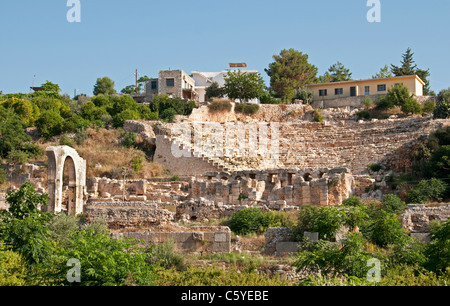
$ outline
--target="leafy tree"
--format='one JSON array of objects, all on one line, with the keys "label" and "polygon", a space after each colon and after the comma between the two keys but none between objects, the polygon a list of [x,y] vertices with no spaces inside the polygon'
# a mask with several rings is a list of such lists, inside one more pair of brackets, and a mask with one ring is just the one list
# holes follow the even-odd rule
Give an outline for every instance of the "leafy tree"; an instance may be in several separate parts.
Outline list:
[{"label": "leafy tree", "polygon": [[141,89],[136,90],[136,86],[134,85],[129,85],[125,87],[121,90],[121,93],[126,94],[132,95],[130,94],[137,94],[135,93]]},{"label": "leafy tree", "polygon": [[260,98],[264,93],[265,87],[264,82],[260,74],[243,72],[239,70],[235,72],[231,71],[226,74],[225,80],[224,93],[231,99],[238,99],[242,102],[246,102],[248,100],[256,98]]},{"label": "leafy tree", "polygon": [[18,115],[21,120],[29,126],[33,126],[37,118],[39,117],[40,113],[38,106],[33,103],[29,100],[12,97],[10,97],[0,104],[6,108],[10,108]]},{"label": "leafy tree", "polygon": [[223,88],[221,88],[217,82],[213,82],[206,90],[206,96],[209,98],[220,98],[224,96],[224,92]]},{"label": "leafy tree", "polygon": [[[431,200],[440,200],[444,195],[447,188],[447,184],[443,181],[436,178],[433,178],[429,180],[423,180],[416,185],[413,190],[409,192],[407,197],[408,203],[425,204]],[[450,150],[450,146],[444,146],[443,148],[447,149],[447,155]],[[448,167],[448,163],[444,166]]]},{"label": "leafy tree", "polygon": [[421,106],[414,98],[410,97],[405,101],[401,107],[401,111],[406,114],[411,114],[409,113],[416,114],[420,114],[424,111],[423,110]]},{"label": "leafy tree", "polygon": [[427,269],[439,273],[443,273],[450,265],[450,218],[447,218],[447,220],[438,225],[431,228],[431,240],[426,249],[425,254],[427,258],[427,262],[424,264]]},{"label": "leafy tree", "polygon": [[332,65],[324,75],[320,77],[320,82],[324,83],[335,82],[348,81],[352,80],[351,75],[352,77],[352,74],[349,69],[345,68],[345,67],[342,63],[338,61],[337,63]]},{"label": "leafy tree", "polygon": [[115,89],[114,88],[115,83],[108,77],[104,77],[102,78],[98,78],[95,85],[94,84],[94,89],[93,94],[96,96],[100,94],[107,95],[111,95],[116,93]]},{"label": "leafy tree", "polygon": [[64,124],[64,120],[59,113],[53,110],[49,110],[41,113],[41,114],[36,122],[36,126],[41,136],[48,139],[53,136],[61,134]]},{"label": "leafy tree", "polygon": [[382,247],[392,244],[392,245],[404,243],[407,236],[406,230],[402,228],[401,222],[397,218],[395,214],[391,213],[381,210],[380,215],[376,217],[368,228],[371,230],[367,231],[366,229],[365,235],[370,237],[370,240],[374,243]]},{"label": "leafy tree", "polygon": [[393,75],[391,71],[389,66],[387,65],[384,66],[384,67],[380,69],[380,71],[375,75],[371,77],[374,79],[378,79],[389,78],[393,77]]},{"label": "leafy tree", "polygon": [[31,137],[25,133],[25,125],[20,119],[12,110],[3,108],[0,105],[0,157],[6,157],[10,151],[15,150],[19,150],[23,144],[31,140]]},{"label": "leafy tree", "polygon": [[302,100],[304,104],[310,104],[313,102],[314,92],[309,90],[305,87],[300,87],[302,88],[296,89],[294,91],[294,98],[297,99]]},{"label": "leafy tree", "polygon": [[422,80],[425,84],[424,89],[424,95],[429,95],[433,93],[430,88],[429,75],[430,77],[429,69],[427,70],[419,69],[415,63],[413,58],[414,54],[409,47],[402,56],[401,66],[391,65],[391,69],[392,73],[396,76],[401,76],[418,75]]},{"label": "leafy tree", "polygon": [[125,96],[117,97],[113,97],[112,100],[112,106],[110,110],[110,115],[114,116],[126,110],[137,112],[138,110],[138,105],[135,100],[131,97],[127,95],[123,95]]},{"label": "leafy tree", "polygon": [[113,124],[115,128],[118,128],[123,127],[124,122],[128,120],[137,120],[141,119],[139,113],[133,110],[127,109],[118,114],[113,117]]},{"label": "leafy tree", "polygon": [[[119,286],[130,285],[145,286],[152,285],[155,278],[152,267],[146,263],[147,254],[138,245],[135,240],[115,239],[106,234],[97,233],[91,230],[80,230],[70,234],[70,238],[65,243],[64,247],[57,250],[57,255],[52,265],[56,273],[54,273],[54,280],[63,285],[68,286],[76,285],[85,286]],[[67,261],[72,258],[77,258],[81,263],[81,283],[69,283],[66,278],[67,270]]]},{"label": "leafy tree", "polygon": [[393,194],[384,194],[381,201],[383,208],[383,210],[389,213],[392,213],[397,215],[403,212],[407,206],[405,202],[400,199],[399,197]]},{"label": "leafy tree", "polygon": [[318,79],[317,78],[318,68],[308,62],[308,55],[291,48],[290,50],[284,49],[282,50],[279,55],[273,55],[274,63],[269,64],[269,68],[265,70],[270,78],[270,83],[271,87],[275,92],[278,97],[285,97],[288,89],[293,90],[304,87],[305,85],[317,83]]},{"label": "leafy tree", "polygon": [[38,207],[45,207],[49,201],[49,197],[45,194],[41,195],[36,193],[32,184],[26,181],[19,190],[10,191],[6,196],[6,200],[10,205],[9,211],[0,211],[0,238],[11,246],[12,250],[22,255],[25,260],[31,265],[41,263],[48,259],[51,254],[51,245],[46,236],[48,232],[46,225],[49,222],[51,214],[39,211]]},{"label": "leafy tree", "polygon": [[46,83],[42,84],[41,87],[43,91],[53,93],[58,93],[62,90],[61,89],[58,84],[53,84],[55,83],[49,82],[47,79]]},{"label": "leafy tree", "polygon": [[166,108],[168,109],[164,109],[160,115],[160,118],[167,121],[168,122],[173,122],[177,113],[173,108]]}]

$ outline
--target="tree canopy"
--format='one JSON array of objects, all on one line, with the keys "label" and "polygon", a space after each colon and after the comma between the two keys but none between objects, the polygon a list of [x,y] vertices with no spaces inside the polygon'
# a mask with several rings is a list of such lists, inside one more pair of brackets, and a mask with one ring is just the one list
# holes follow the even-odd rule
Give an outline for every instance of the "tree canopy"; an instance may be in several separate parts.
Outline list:
[{"label": "tree canopy", "polygon": [[324,75],[320,77],[320,82],[325,83],[335,82],[348,81],[352,80],[352,74],[349,69],[346,68],[342,63],[338,61],[338,62],[332,65]]},{"label": "tree canopy", "polygon": [[260,74],[243,72],[239,70],[240,71],[231,71],[226,75],[225,80],[224,93],[231,99],[239,99],[242,103],[252,99],[259,98],[265,93],[265,87],[264,82]]},{"label": "tree canopy", "polygon": [[107,95],[111,95],[116,93],[115,89],[114,88],[115,83],[108,77],[104,77],[102,78],[98,78],[95,85],[94,86],[94,92],[93,90],[94,95],[98,95],[100,94]]},{"label": "tree canopy", "polygon": [[305,86],[305,85],[317,83],[318,79],[317,78],[318,68],[308,62],[308,55],[292,48],[288,50],[283,48],[279,55],[273,55],[274,63],[269,64],[269,68],[265,70],[270,78],[270,83],[271,89],[275,92],[278,97],[285,97],[287,93]]}]

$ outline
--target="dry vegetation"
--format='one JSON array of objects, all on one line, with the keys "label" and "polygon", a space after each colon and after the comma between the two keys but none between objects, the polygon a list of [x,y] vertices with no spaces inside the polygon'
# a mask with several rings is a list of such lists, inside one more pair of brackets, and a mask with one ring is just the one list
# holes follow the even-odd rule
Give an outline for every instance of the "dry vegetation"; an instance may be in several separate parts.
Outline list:
[{"label": "dry vegetation", "polygon": [[[75,145],[74,147],[82,158],[86,160],[87,166],[87,177],[105,177],[118,179],[122,177],[123,168],[133,169],[132,159],[139,156],[142,160],[142,169],[136,173],[136,171],[130,170],[127,177],[130,179],[138,179],[158,177],[163,177],[167,176],[167,172],[162,165],[151,162],[144,152],[136,148],[127,148],[121,145],[121,131],[114,129],[87,129],[88,137],[81,146]],[[44,151],[47,146],[59,145],[59,138],[53,138],[51,142],[37,143]],[[47,163],[47,158],[45,155],[38,160],[32,161]]]}]

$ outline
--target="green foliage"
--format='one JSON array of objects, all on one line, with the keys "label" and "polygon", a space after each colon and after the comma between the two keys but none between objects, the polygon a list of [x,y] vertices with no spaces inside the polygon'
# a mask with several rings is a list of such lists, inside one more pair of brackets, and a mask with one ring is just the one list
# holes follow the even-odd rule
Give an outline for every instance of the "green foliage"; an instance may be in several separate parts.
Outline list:
[{"label": "green foliage", "polygon": [[0,157],[5,158],[11,150],[19,150],[23,144],[31,140],[31,137],[25,133],[25,125],[13,111],[4,108],[0,106]]},{"label": "green foliage", "polygon": [[5,108],[9,108],[13,110],[15,114],[19,117],[22,122],[29,126],[33,126],[40,114],[40,111],[38,106],[29,100],[16,98],[17,97],[12,97],[7,99],[0,104]]},{"label": "green foliage", "polygon": [[140,119],[140,115],[136,111],[127,109],[118,114],[114,116],[113,117],[113,125],[115,128],[119,128],[123,127],[125,121],[132,120],[138,120]]},{"label": "green foliage", "polygon": [[[145,286],[152,285],[154,280],[153,268],[146,263],[147,254],[140,248],[135,240],[114,239],[104,234],[99,234],[89,230],[80,230],[71,234],[65,246],[58,249],[56,259],[52,264],[56,269],[54,280],[66,286],[74,285],[89,286],[117,286],[132,285]],[[67,263],[70,258],[75,258],[79,260],[81,264],[81,284],[71,284],[66,280]]]},{"label": "green foliage", "polygon": [[215,113],[222,112],[227,112],[231,111],[232,107],[232,104],[228,101],[216,101],[209,104],[208,105],[208,111],[213,114]]},{"label": "green foliage", "polygon": [[100,94],[107,95],[111,95],[116,93],[114,86],[115,83],[108,77],[104,77],[102,78],[98,78],[95,85],[94,84],[94,89],[93,93],[95,97],[96,96]]},{"label": "green foliage", "polygon": [[137,137],[135,133],[131,132],[125,132],[122,136],[122,140],[121,142],[122,146],[129,148],[134,147],[136,143],[136,137]]},{"label": "green foliage", "polygon": [[436,107],[436,103],[433,101],[426,101],[424,104],[423,110],[422,108],[423,113],[434,113],[434,111]]},{"label": "green foliage", "polygon": [[222,98],[224,95],[224,89],[220,87],[218,83],[217,82],[213,82],[206,90],[206,96],[209,98]]},{"label": "green foliage", "polygon": [[401,222],[400,222],[395,214],[386,212],[384,210],[380,210],[380,215],[373,219],[369,227],[365,230],[364,235],[369,238],[369,240],[379,246],[384,247],[391,244],[393,245],[398,244],[404,243],[407,236],[406,230],[402,228]]},{"label": "green foliage", "polygon": [[142,156],[137,156],[139,155],[135,156],[134,156],[131,161],[131,165],[132,169],[137,173],[135,174],[139,174],[139,173],[143,166],[143,161],[144,161]]},{"label": "green foliage", "polygon": [[433,112],[434,119],[446,119],[450,117],[450,100],[438,100],[436,104],[436,106]]},{"label": "green foliage", "polygon": [[335,82],[348,81],[352,80],[351,75],[352,77],[352,74],[349,69],[345,68],[345,67],[342,63],[338,61],[337,63],[332,65],[324,75],[320,77],[320,82],[323,83]]},{"label": "green foliage", "polygon": [[39,118],[36,122],[36,126],[38,130],[42,137],[48,139],[54,136],[61,134],[63,128],[64,120],[59,113],[53,110],[49,110],[42,112]]},{"label": "green foliage", "polygon": [[401,66],[391,65],[391,70],[395,77],[401,76],[405,76],[416,75],[420,77],[425,84],[424,89],[424,95],[428,95],[432,94],[430,87],[429,77],[430,75],[429,70],[419,69],[415,63],[413,57],[414,53],[412,51],[409,47],[402,56]]},{"label": "green foliage", "polygon": [[174,242],[169,240],[170,241],[166,241],[161,245],[155,245],[153,244],[148,247],[147,252],[150,255],[146,258],[146,262],[152,265],[157,265],[166,269],[174,268],[178,271],[182,271],[186,269],[186,266],[184,262],[184,256],[175,252],[174,247]]},{"label": "green foliage", "polygon": [[169,108],[164,110],[163,110],[161,114],[160,113],[160,118],[170,123],[174,121],[175,117],[177,114],[177,113],[174,108]]},{"label": "green foliage", "polygon": [[272,278],[265,276],[263,276],[253,271],[242,271],[238,272],[237,268],[233,267],[226,271],[217,267],[209,267],[203,268],[190,266],[186,271],[180,272],[173,269],[169,270],[161,269],[156,270],[158,278],[156,282],[159,286],[230,286],[231,283],[234,286],[287,286],[292,285],[286,280],[282,280],[277,277]]},{"label": "green foliage", "polygon": [[259,109],[259,105],[257,104],[238,103],[235,107],[235,112],[237,113],[241,113],[246,115],[250,115],[255,114],[257,113]]},{"label": "green foliage", "polygon": [[266,93],[262,95],[260,99],[261,104],[278,104],[282,103],[282,100],[273,96],[272,92],[264,92]]},{"label": "green foliage", "polygon": [[6,247],[0,247],[0,287],[11,286],[22,286],[26,285],[27,266],[21,255],[5,248]]},{"label": "green foliage", "polygon": [[48,92],[58,93],[62,90],[61,89],[58,84],[53,84],[55,83],[49,82],[47,79],[46,83],[42,84],[41,87],[43,91]]},{"label": "green foliage", "polygon": [[32,184],[27,182],[19,190],[11,191],[6,195],[6,200],[10,205],[9,212],[4,211],[0,212],[0,239],[11,246],[12,250],[22,255],[29,265],[42,263],[49,259],[51,252],[51,247],[50,243],[46,238],[48,231],[46,225],[50,219],[50,214],[41,212],[38,208],[46,206],[49,200],[46,194],[40,195],[35,192]]},{"label": "green foliage", "polygon": [[274,63],[269,64],[269,68],[265,70],[270,78],[270,85],[278,97],[285,97],[288,89],[293,90],[301,88],[309,84],[313,84],[317,82],[317,78],[318,68],[308,62],[308,55],[291,48],[290,50],[284,49],[282,50],[279,55],[273,55]]},{"label": "green foliage", "polygon": [[421,114],[423,111],[421,105],[413,98],[408,98],[403,104],[401,107],[401,111],[406,114],[411,114],[409,113],[416,114]]},{"label": "green foliage", "polygon": [[294,264],[298,271],[307,271],[315,273],[320,272],[324,275],[330,275],[334,276],[343,275],[359,277],[365,277],[370,269],[367,264],[367,260],[374,258],[374,255],[369,253],[365,248],[365,239],[359,234],[349,234],[341,245],[322,240],[312,243],[306,244],[303,251],[299,253],[298,259]]},{"label": "green foliage", "polygon": [[152,112],[148,105],[138,105],[138,111],[142,119],[143,119],[151,121],[157,121],[159,118],[158,113],[154,112]]},{"label": "green foliage", "polygon": [[372,99],[373,98],[368,97],[364,97],[361,102],[361,106],[362,104],[366,110],[371,108],[373,106],[374,102]]},{"label": "green foliage", "polygon": [[387,270],[379,285],[382,286],[388,286],[397,287],[401,286],[414,287],[446,286],[448,286],[450,279],[450,268],[447,268],[447,272],[439,277],[434,273],[426,270],[422,268],[415,265],[399,264]]},{"label": "green foliage", "polygon": [[369,120],[371,116],[369,112],[365,110],[360,110],[362,111],[358,111],[356,115],[357,115],[358,120],[363,120],[361,119],[368,120]]},{"label": "green foliage", "polygon": [[320,110],[314,110],[313,117],[314,122],[323,122],[324,118],[323,119],[323,115],[322,115]]},{"label": "green foliage", "polygon": [[232,100],[239,99],[240,102],[246,102],[252,99],[259,98],[265,94],[265,88],[264,81],[260,75],[261,74],[253,73],[243,72],[239,70],[237,71],[229,71],[225,77],[224,93]]},{"label": "green foliage", "polygon": [[423,180],[416,185],[413,190],[408,193],[407,199],[408,203],[422,204],[426,204],[429,200],[434,200],[438,201],[443,197],[446,191],[447,187],[447,183],[435,178],[428,180]]},{"label": "green foliage", "polygon": [[402,213],[403,213],[407,206],[405,202],[404,202],[397,196],[393,194],[384,194],[382,198],[381,202],[383,206],[383,210],[389,213],[392,213],[398,215]]},{"label": "green foliage", "polygon": [[442,273],[446,272],[449,277],[450,273],[450,218],[447,218],[447,220],[438,225],[431,228],[431,242],[427,246],[425,252],[427,259],[425,266],[428,270],[438,273]]},{"label": "green foliage", "polygon": [[342,205],[348,207],[363,207],[364,205],[364,204],[359,197],[355,196],[351,195],[353,196],[351,196],[343,201]]},{"label": "green foliage", "polygon": [[0,167],[0,185],[1,185],[5,184],[8,180],[8,174],[6,169],[1,169]]},{"label": "green foliage", "polygon": [[84,144],[84,143],[88,138],[89,137],[87,132],[85,128],[83,127],[76,129],[75,139],[74,139],[76,144],[80,146]]},{"label": "green foliage", "polygon": [[229,226],[232,231],[237,234],[241,235],[245,235],[253,233],[262,233],[266,231],[269,227],[273,227],[280,226],[286,221],[282,215],[271,212],[264,213],[261,209],[255,208],[246,208],[239,211],[232,216],[229,221]]},{"label": "green foliage", "polygon": [[68,146],[74,148],[75,148],[75,143],[67,134],[63,134],[65,135],[62,135],[59,141],[59,145],[62,146]]},{"label": "green foliage", "polygon": [[393,75],[391,71],[389,66],[387,65],[384,66],[384,67],[380,69],[379,73],[375,74],[377,75],[372,76],[373,79],[378,79],[389,78],[393,77]]},{"label": "green foliage", "polygon": [[179,175],[175,175],[172,177],[172,181],[176,181],[174,182],[179,181],[180,178]]},{"label": "green foliage", "polygon": [[382,165],[378,164],[369,164],[368,167],[371,171],[376,172],[380,171],[382,169]]},{"label": "green foliage", "polygon": [[303,101],[303,104],[310,104],[313,102],[314,92],[309,90],[305,87],[303,85],[303,87],[296,89],[294,89],[294,99],[298,99]]}]

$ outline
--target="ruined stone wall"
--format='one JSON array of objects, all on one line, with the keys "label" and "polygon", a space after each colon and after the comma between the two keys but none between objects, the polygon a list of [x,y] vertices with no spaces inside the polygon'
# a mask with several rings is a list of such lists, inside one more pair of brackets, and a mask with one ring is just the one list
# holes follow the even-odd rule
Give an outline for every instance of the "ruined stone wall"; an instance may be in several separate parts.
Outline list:
[{"label": "ruined stone wall", "polygon": [[440,221],[446,221],[450,216],[450,205],[445,206],[433,207],[425,207],[425,205],[418,205],[412,204],[408,205],[408,209],[402,214],[401,218],[403,227],[412,233],[429,233],[430,231],[429,226],[431,222],[435,220]]},{"label": "ruined stone wall", "polygon": [[200,227],[191,227],[187,232],[148,232],[122,233],[113,235],[114,238],[119,238],[123,237],[128,238],[134,238],[145,243],[157,244],[161,244],[167,241],[173,241],[174,243],[175,250],[180,252],[199,253],[201,254],[206,253],[210,254],[219,253],[231,253],[231,230],[227,227]]},{"label": "ruined stone wall", "polygon": [[166,224],[174,221],[174,213],[164,209],[159,208],[158,205],[139,202],[115,202],[103,203],[89,203],[85,205],[84,210],[87,222],[92,222],[104,218],[108,225],[109,229],[144,228],[157,225]]},{"label": "ruined stone wall", "polygon": [[[160,182],[155,180],[149,180],[144,179],[140,180],[125,180],[125,201],[151,201],[163,205],[175,205],[182,201],[186,200],[188,196],[188,188],[189,182],[185,181],[164,181]],[[87,180],[88,202],[102,202],[123,201],[124,189],[124,181],[105,178],[91,178]]]}]

